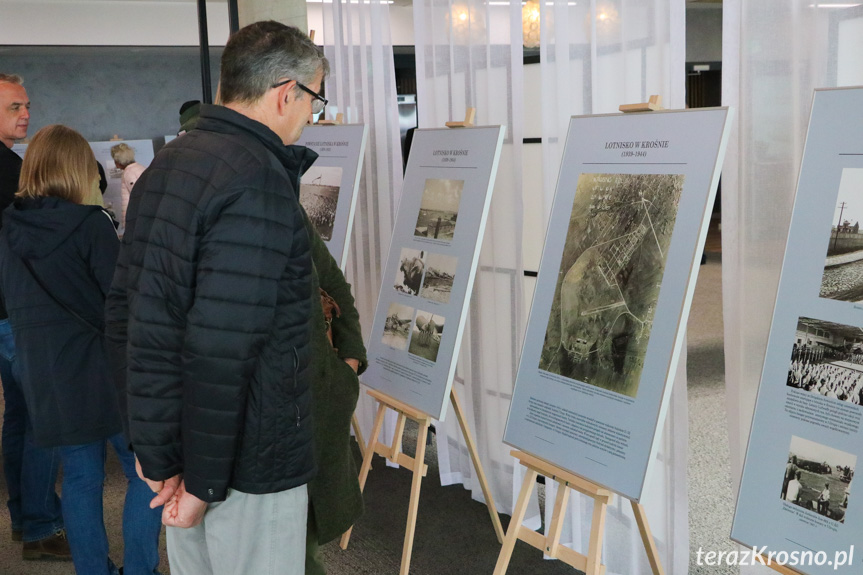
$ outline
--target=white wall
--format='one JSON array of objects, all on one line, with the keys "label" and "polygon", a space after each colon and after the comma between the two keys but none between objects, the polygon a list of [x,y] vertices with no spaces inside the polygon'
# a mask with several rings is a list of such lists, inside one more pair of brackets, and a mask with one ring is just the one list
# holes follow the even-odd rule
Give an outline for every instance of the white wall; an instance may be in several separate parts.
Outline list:
[{"label": "white wall", "polygon": [[843,86],[863,85],[863,68],[860,64],[859,56],[863,53],[863,17],[841,21],[839,25],[837,76],[837,86]]},{"label": "white wall", "polygon": [[[197,7],[194,1],[184,1],[56,0],[0,0],[0,43],[7,45],[60,45],[81,46],[92,45],[115,46],[194,46],[199,45]],[[207,2],[209,44],[213,46],[222,46],[226,43],[229,32],[227,2]]]},{"label": "white wall", "polygon": [[[403,6],[389,5],[390,19],[390,25],[392,40],[392,44],[396,46],[412,46],[414,42],[413,17],[413,10],[412,6]],[[322,9],[324,5],[320,2],[309,2],[307,6],[309,30],[316,30],[316,43],[321,44],[325,39],[320,32],[324,30]]]}]

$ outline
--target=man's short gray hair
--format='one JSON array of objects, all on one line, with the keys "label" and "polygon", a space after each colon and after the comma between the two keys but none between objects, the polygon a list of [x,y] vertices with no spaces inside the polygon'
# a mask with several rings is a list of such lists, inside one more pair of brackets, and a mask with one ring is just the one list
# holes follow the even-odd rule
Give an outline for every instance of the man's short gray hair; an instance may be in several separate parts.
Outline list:
[{"label": "man's short gray hair", "polygon": [[135,162],[135,151],[127,143],[121,143],[111,147],[110,152],[114,161],[125,168],[127,166]]},{"label": "man's short gray hair", "polygon": [[10,74],[0,73],[0,83],[8,83],[20,85],[23,85],[23,81],[22,77],[16,74]]},{"label": "man's short gray hair", "polygon": [[326,58],[305,33],[296,28],[273,21],[261,21],[244,27],[230,38],[223,53],[221,61],[220,96],[223,104],[236,103],[251,104],[259,100],[273,85],[284,79],[294,80],[304,84],[312,83],[319,71],[325,79],[329,72],[329,64]]}]

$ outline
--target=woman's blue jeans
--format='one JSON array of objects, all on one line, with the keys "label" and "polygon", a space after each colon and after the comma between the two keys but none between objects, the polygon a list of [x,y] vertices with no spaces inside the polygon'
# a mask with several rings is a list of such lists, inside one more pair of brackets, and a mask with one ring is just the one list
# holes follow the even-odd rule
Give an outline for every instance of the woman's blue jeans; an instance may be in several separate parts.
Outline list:
[{"label": "woman's blue jeans", "polygon": [[158,546],[161,527],[161,508],[149,509],[149,503],[155,495],[136,474],[134,454],[128,449],[122,434],[118,434],[108,439],[82,445],[59,447],[63,466],[63,489],[62,506],[67,535],[76,571],[79,575],[111,575],[117,571],[108,554],[108,541],[103,520],[103,485],[105,477],[106,443],[110,441],[118,455],[128,482],[123,515],[124,575],[152,575],[157,572],[159,560]]},{"label": "woman's blue jeans", "polygon": [[33,433],[23,393],[17,376],[16,353],[11,327],[8,320],[0,320],[0,379],[2,383],[5,406],[2,429],[3,468],[7,483],[9,499],[8,503],[12,530],[23,531],[23,542],[36,541],[50,536],[64,528],[60,501],[56,493],[55,485],[59,464],[59,457],[55,448],[38,448],[33,441]]}]

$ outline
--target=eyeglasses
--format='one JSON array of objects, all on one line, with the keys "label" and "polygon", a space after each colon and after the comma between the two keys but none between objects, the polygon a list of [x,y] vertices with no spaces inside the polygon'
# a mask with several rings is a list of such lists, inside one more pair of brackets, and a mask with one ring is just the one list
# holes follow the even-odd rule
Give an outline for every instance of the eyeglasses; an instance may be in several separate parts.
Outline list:
[{"label": "eyeglasses", "polygon": [[[328,100],[312,90],[298,81],[296,81],[296,86],[310,95],[315,99],[312,102],[312,114],[318,114],[323,111],[328,102]],[[271,88],[276,88],[293,81],[289,79],[288,80],[284,80],[271,85]]]}]

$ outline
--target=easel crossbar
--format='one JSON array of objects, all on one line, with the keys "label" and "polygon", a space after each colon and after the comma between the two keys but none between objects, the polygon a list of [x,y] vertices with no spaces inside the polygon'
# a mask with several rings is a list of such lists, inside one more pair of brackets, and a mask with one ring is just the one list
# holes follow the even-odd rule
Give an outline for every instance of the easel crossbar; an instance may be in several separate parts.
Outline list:
[{"label": "easel crossbar", "polygon": [[610,497],[614,494],[609,490],[585,479],[560,468],[552,465],[535,456],[521,451],[514,450],[510,453],[519,460],[524,466],[537,471],[538,473],[558,482],[567,484],[571,488],[590,497]]},{"label": "easel crossbar", "polygon": [[[551,552],[547,543],[547,538],[539,533],[521,525],[518,538],[534,547],[550,557],[561,561],[569,565],[582,572],[586,572],[587,566],[587,557],[566,546],[559,545],[554,553]],[[606,570],[605,565],[601,565],[599,575],[604,575]]]},{"label": "easel crossbar", "polygon": [[[416,459],[402,452],[399,452],[393,455],[391,446],[388,446],[377,440],[375,447],[374,452],[393,463],[408,469],[414,469],[416,465]],[[422,468],[422,476],[425,477],[427,475],[428,465],[423,463]]]},{"label": "easel crossbar", "polygon": [[382,403],[391,409],[402,413],[414,420],[419,421],[429,419],[429,415],[406,404],[395,398],[373,389],[368,389],[367,393],[380,403]]}]

